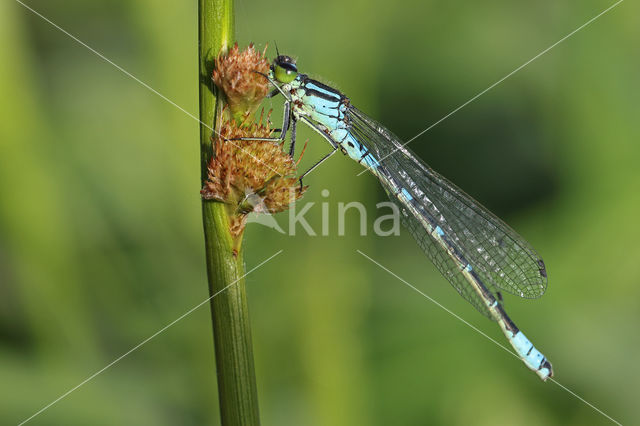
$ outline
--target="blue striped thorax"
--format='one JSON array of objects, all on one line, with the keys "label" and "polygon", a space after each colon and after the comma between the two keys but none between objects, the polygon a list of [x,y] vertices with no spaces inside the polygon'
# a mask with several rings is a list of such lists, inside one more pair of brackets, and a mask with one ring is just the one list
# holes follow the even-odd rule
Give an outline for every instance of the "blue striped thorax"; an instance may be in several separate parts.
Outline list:
[{"label": "blue striped thorax", "polygon": [[339,91],[310,78],[304,74],[300,74],[291,83],[285,84],[280,88],[289,94],[292,105],[292,112],[296,119],[304,117],[321,129],[328,136],[339,145],[344,154],[370,168],[376,168],[379,164],[373,155],[369,154],[365,147],[357,141],[349,131],[349,125],[346,113],[350,105],[349,99]]}]

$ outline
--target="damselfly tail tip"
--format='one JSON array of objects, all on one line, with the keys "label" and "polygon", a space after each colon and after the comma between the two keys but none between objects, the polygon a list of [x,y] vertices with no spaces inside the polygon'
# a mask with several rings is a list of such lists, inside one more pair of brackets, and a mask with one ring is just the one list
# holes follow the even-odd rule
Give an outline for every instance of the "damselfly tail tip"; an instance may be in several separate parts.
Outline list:
[{"label": "damselfly tail tip", "polygon": [[553,370],[552,365],[549,361],[545,359],[541,364],[537,372],[543,381],[545,381],[548,379],[553,377]]}]

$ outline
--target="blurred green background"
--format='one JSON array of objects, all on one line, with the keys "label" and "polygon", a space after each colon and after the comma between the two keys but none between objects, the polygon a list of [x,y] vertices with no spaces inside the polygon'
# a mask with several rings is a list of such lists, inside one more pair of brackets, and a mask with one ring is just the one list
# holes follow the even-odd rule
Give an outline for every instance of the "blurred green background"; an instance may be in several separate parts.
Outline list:
[{"label": "blurred green background", "polygon": [[[207,297],[199,194],[198,127],[193,120],[15,2],[0,2],[0,424],[17,424]],[[626,1],[412,143],[411,147],[434,167],[501,216],[532,243],[548,263],[549,287],[543,299],[527,302],[506,296],[506,311],[554,365],[558,381],[624,424],[639,423],[640,337],[640,191],[638,5]],[[330,236],[312,236],[299,227],[292,237],[250,223],[245,240],[247,266],[252,267],[282,248],[284,253],[247,277],[262,417],[264,425],[465,425],[610,424],[608,420],[554,383],[543,383],[520,362],[355,252],[363,251],[503,344],[499,329],[458,296],[406,235],[382,238],[371,235],[376,203],[386,199],[372,176],[354,177],[360,166],[338,156],[308,178],[311,187],[301,204],[316,202],[307,218],[320,231],[322,201],[329,204]],[[237,1],[236,18],[239,43],[278,44],[280,51],[297,56],[300,69],[344,91],[359,107],[407,140],[609,6],[612,2],[438,1]],[[219,423],[209,308],[205,305],[34,419],[37,425],[193,425]],[[197,113],[197,3],[150,0],[30,0],[28,4],[190,112]],[[369,205],[368,236],[358,236],[356,211],[349,214],[347,236],[337,236],[337,204],[357,200]],[[320,157],[329,147],[305,128],[299,137],[311,139],[305,165]],[[264,104],[279,111],[280,98]],[[286,228],[285,213],[277,220]]]}]

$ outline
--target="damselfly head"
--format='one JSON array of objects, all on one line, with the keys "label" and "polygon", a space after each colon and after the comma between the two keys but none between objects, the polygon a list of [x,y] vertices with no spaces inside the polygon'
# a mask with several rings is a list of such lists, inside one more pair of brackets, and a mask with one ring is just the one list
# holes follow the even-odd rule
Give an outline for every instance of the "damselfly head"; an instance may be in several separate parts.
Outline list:
[{"label": "damselfly head", "polygon": [[273,73],[274,78],[279,82],[284,83],[289,83],[294,80],[297,76],[298,72],[296,64],[294,59],[288,56],[284,55],[278,55],[271,66]]}]

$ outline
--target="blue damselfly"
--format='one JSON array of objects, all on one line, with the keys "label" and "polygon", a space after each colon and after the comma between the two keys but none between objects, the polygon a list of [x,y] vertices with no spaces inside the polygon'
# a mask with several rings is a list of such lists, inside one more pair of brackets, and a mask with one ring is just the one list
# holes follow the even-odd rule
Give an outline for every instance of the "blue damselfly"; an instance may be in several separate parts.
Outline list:
[{"label": "blue damselfly", "polygon": [[299,72],[292,57],[278,55],[271,67],[269,75],[264,75],[276,87],[270,96],[281,94],[285,97],[283,123],[280,136],[273,139],[282,141],[290,130],[291,136],[290,154],[294,153],[297,121],[301,121],[309,126],[329,142],[333,150],[302,175],[301,179],[339,150],[362,165],[378,178],[391,200],[399,207],[403,223],[421,248],[455,289],[480,312],[497,322],[518,355],[531,370],[544,380],[552,376],[552,365],[532,344],[508,317],[503,308],[500,291],[504,291],[525,298],[538,298],[544,293],[548,281],[544,263],[531,246],[506,224],[461,190],[427,165],[406,147],[397,136],[353,106],[348,98],[338,91]]}]

